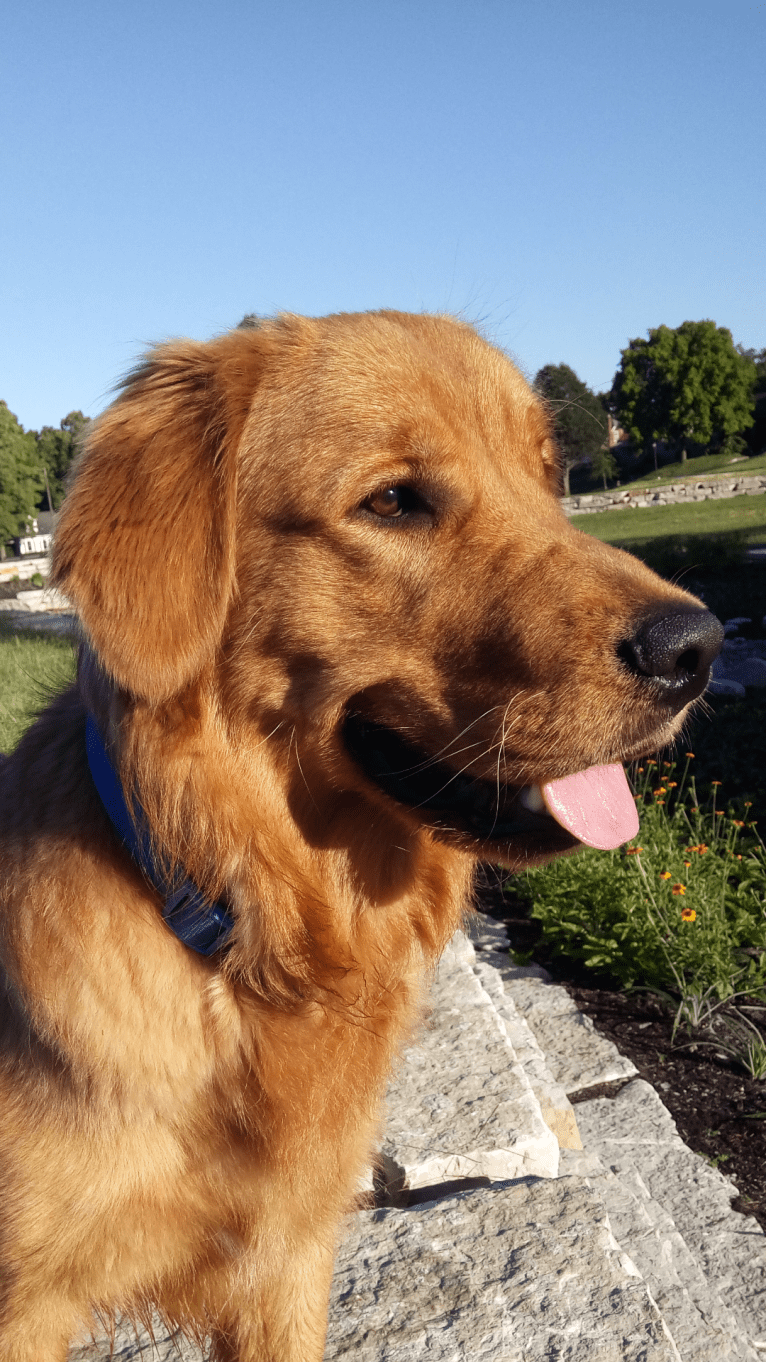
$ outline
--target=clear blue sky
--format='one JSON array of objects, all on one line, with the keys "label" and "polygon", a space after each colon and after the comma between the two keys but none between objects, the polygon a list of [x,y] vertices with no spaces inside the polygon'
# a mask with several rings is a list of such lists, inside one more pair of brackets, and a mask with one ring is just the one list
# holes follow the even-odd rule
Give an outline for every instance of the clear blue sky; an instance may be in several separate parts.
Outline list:
[{"label": "clear blue sky", "polygon": [[608,387],[627,341],[658,324],[712,318],[746,346],[766,346],[766,4],[734,0],[584,0],[134,0],[130,2],[29,0],[4,7],[0,45],[0,394],[27,428],[56,424],[73,407],[94,415],[144,345],[176,334],[204,338],[237,323],[245,312],[356,310],[383,306],[459,312],[482,325],[532,375],[545,363],[567,362],[594,389]]}]

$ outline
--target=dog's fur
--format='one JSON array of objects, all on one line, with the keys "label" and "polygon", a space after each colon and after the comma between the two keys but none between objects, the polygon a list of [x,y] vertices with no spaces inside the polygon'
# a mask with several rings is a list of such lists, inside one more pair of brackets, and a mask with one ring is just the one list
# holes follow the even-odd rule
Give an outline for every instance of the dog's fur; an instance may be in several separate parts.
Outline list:
[{"label": "dog's fur", "polygon": [[[0,944],[5,974],[0,1083],[0,1354],[4,1362],[64,1362],[69,1338],[93,1312],[161,1313],[199,1336],[209,1334],[221,1362],[310,1362],[321,1358],[336,1231],[375,1143],[379,1106],[392,1061],[418,1014],[421,982],[462,918],[477,857],[522,867],[574,844],[555,823],[547,835],[480,841],[456,822],[396,800],[363,772],[343,737],[348,713],[394,730],[425,756],[500,786],[521,786],[656,749],[677,732],[686,708],[621,662],[618,646],[645,615],[699,604],[623,554],[573,530],[558,505],[558,462],[546,412],[511,363],[462,322],[384,312],[311,320],[287,316],[204,343],[174,342],[151,353],[97,424],[60,518],[54,576],[75,604],[85,630],[77,686],[50,705],[0,769]],[[236,922],[231,948],[207,960],[182,945],[162,920],[160,902],[112,830],[87,771],[84,736],[86,708],[95,715],[130,799],[139,799],[159,851],[214,898],[224,897]],[[381,488],[404,488],[403,515],[393,517]]]}]

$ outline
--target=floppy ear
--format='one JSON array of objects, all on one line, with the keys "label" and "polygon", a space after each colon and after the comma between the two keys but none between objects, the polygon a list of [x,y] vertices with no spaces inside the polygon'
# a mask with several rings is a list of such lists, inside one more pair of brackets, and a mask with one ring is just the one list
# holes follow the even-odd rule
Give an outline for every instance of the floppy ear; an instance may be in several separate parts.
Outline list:
[{"label": "floppy ear", "polygon": [[127,379],[121,397],[98,419],[61,514],[54,542],[53,579],[73,602],[102,664],[122,688],[156,703],[177,692],[196,675],[219,643],[233,588],[238,445],[270,343],[258,330],[240,330],[207,344],[184,341],[157,347]]}]

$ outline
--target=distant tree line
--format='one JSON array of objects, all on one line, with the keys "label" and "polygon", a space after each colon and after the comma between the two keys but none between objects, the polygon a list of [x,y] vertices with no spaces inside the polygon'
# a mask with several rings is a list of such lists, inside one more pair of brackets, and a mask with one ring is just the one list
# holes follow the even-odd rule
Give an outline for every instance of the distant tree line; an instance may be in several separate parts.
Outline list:
[{"label": "distant tree line", "polygon": [[609,419],[624,432],[628,443],[621,446],[622,458],[635,468],[650,461],[655,464],[716,451],[734,457],[762,452],[766,447],[766,349],[757,351],[735,346],[730,331],[708,320],[684,323],[675,330],[664,326],[649,330],[647,339],[633,339],[621,353],[621,361],[609,392],[595,395],[567,365],[547,365],[536,374],[534,385],[551,409],[562,460],[565,490],[568,494],[571,470],[588,464],[592,474],[606,481],[619,475],[620,467],[608,437]]},{"label": "distant tree line", "polygon": [[39,432],[25,431],[5,402],[0,401],[0,556],[3,556],[5,543],[14,537],[28,533],[30,524],[38,511],[57,511],[63,499],[68,472],[81,447],[90,422],[81,411],[70,412],[61,422],[59,428],[45,427]]}]

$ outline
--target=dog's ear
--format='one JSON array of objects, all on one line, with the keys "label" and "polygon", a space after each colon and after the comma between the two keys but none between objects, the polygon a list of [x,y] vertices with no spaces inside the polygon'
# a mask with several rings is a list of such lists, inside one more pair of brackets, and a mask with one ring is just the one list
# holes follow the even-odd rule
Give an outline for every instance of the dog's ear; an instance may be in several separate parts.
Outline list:
[{"label": "dog's ear", "polygon": [[63,507],[54,542],[53,579],[73,602],[101,663],[121,687],[154,703],[167,698],[193,679],[219,643],[234,584],[238,445],[270,345],[268,336],[251,329],[232,332],[206,345],[187,341],[158,346],[127,379],[120,398],[98,419]]}]

